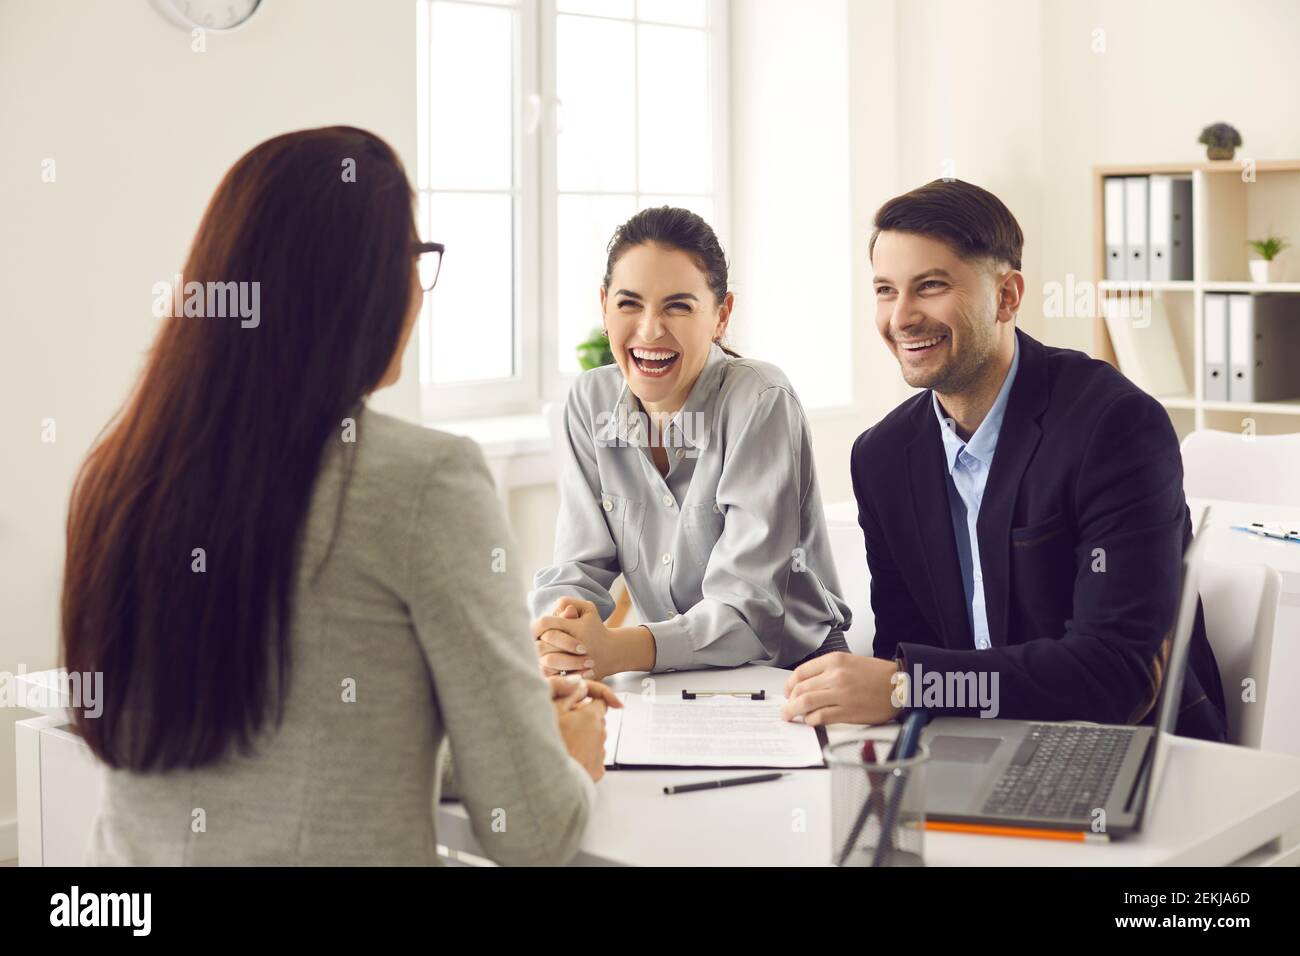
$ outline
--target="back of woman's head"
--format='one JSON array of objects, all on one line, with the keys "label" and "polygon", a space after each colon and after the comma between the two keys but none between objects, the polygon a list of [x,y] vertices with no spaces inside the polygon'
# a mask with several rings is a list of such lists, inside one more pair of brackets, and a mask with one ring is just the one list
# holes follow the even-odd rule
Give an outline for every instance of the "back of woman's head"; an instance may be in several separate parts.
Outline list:
[{"label": "back of woman's head", "polygon": [[328,442],[342,440],[344,420],[382,379],[401,340],[412,294],[414,221],[410,185],[392,148],[370,133],[346,126],[285,133],[244,154],[221,181],[200,224],[173,301],[128,404],[92,449],[74,487],[68,524],[61,621],[65,662],[70,671],[103,673],[102,715],[76,714],[76,723],[94,752],[111,765],[139,770],[201,765],[219,759],[233,744],[245,751],[273,709],[278,718],[289,675],[289,630],[301,535],[315,478]]}]

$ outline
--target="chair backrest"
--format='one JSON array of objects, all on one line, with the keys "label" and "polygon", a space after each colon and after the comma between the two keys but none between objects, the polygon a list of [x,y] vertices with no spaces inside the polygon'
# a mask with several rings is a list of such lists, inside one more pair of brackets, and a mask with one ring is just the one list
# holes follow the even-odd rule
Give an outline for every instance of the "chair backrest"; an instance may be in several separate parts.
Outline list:
[{"label": "chair backrest", "polygon": [[1300,433],[1281,435],[1255,435],[1248,438],[1239,433],[1201,429],[1189,433],[1181,445],[1184,470],[1184,489],[1187,496],[1264,504],[1300,507]]},{"label": "chair backrest", "polygon": [[841,597],[849,606],[853,618],[845,638],[852,652],[859,655],[872,656],[874,640],[874,617],[870,602],[870,578],[865,551],[863,534],[856,520],[856,503],[846,502],[826,506],[827,526],[832,557],[842,591]]},{"label": "chair backrest", "polygon": [[1267,702],[1268,677],[1281,583],[1279,572],[1263,564],[1226,564],[1202,561],[1200,591],[1204,609],[1207,636],[1218,664],[1224,692],[1230,742],[1256,748],[1260,746]]}]

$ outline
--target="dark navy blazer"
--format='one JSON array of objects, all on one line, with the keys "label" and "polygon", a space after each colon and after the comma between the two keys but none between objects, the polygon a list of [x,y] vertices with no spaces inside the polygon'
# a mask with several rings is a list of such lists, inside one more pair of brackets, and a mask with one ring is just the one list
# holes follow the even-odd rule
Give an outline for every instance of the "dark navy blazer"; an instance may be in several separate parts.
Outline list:
[{"label": "dark navy blazer", "polygon": [[[985,651],[974,648],[949,508],[944,451],[930,391],[915,395],[857,438],[851,454],[852,480],[870,568],[876,657],[901,659],[907,672],[998,671],[999,717],[1052,720],[1080,719],[1115,724],[1151,723],[1177,611],[1183,552],[1192,539],[1178,441],[1165,409],[1109,365],[1077,351],[1045,346],[1017,329],[1021,357],[980,510],[977,527],[991,643]],[[1222,741],[1227,733],[1223,692],[1199,603],[1176,731],[1182,735]],[[976,716],[979,707],[929,709],[954,716]]]}]

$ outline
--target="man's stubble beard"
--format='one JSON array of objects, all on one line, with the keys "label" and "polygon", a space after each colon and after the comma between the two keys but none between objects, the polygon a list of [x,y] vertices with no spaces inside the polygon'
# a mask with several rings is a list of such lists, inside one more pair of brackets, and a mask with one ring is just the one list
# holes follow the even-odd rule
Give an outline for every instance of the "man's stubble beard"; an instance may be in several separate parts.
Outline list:
[{"label": "man's stubble beard", "polygon": [[[989,316],[982,322],[967,323],[968,337],[967,346],[964,350],[964,357],[956,358],[944,367],[938,370],[930,381],[906,382],[911,387],[930,389],[944,395],[961,395],[978,382],[997,349],[996,328],[995,316]],[[949,340],[951,350],[953,337],[950,329]]]}]

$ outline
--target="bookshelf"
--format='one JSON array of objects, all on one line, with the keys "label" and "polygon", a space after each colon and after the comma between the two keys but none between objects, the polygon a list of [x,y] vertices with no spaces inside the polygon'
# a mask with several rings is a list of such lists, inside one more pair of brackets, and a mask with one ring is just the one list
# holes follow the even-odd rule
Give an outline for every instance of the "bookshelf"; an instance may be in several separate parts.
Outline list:
[{"label": "bookshelf", "polygon": [[[1203,348],[1205,294],[1215,292],[1300,293],[1300,160],[1255,161],[1255,182],[1243,181],[1243,163],[1234,161],[1098,166],[1093,168],[1093,275],[1097,278],[1098,309],[1093,321],[1093,356],[1118,365],[1101,306],[1102,296],[1143,294],[1159,297],[1171,321],[1176,349],[1193,392],[1187,395],[1156,396],[1168,411],[1180,439],[1194,429],[1207,428],[1238,432],[1245,427],[1243,419],[1252,418],[1256,434],[1300,433],[1300,400],[1256,403],[1240,403],[1205,400]],[[1105,281],[1104,182],[1107,176],[1181,175],[1192,180],[1193,279],[1159,282]],[[1293,246],[1272,263],[1271,282],[1250,282],[1246,240],[1270,232],[1286,236]]]}]

